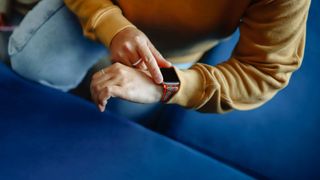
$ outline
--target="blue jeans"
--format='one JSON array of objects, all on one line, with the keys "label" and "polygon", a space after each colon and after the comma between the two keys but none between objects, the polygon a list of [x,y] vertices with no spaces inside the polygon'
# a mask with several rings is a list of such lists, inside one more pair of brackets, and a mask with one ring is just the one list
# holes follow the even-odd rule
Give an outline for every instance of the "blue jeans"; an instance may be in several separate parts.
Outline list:
[{"label": "blue jeans", "polygon": [[[83,35],[81,27],[76,17],[67,9],[62,0],[42,0],[24,19],[18,28],[14,32],[10,38],[9,45],[9,54],[11,58],[12,69],[22,76],[28,79],[63,91],[67,91],[76,87],[80,83],[87,73],[89,69],[103,57],[108,55],[106,48],[102,45],[87,39]],[[128,102],[121,100],[113,100],[109,108],[114,112],[125,116],[129,118],[140,119],[146,116],[150,112],[154,112],[157,105],[146,105]],[[187,68],[192,65],[190,63],[178,65],[182,68]]]},{"label": "blue jeans", "polygon": [[12,67],[17,73],[26,78],[63,91],[67,91],[77,86],[84,77],[89,69],[103,57],[107,55],[105,47],[100,44],[96,43],[85,38],[82,33],[81,27],[76,18],[64,5],[63,0],[43,0],[26,16],[18,28],[15,30],[10,38],[8,48]]}]

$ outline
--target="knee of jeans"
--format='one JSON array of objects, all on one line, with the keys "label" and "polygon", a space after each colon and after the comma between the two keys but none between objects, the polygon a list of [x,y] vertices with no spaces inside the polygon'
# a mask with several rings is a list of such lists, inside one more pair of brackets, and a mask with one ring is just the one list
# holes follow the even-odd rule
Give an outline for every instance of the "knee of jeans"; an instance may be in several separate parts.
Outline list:
[{"label": "knee of jeans", "polygon": [[32,37],[35,32],[40,28],[55,14],[64,7],[64,5],[63,0],[53,0],[51,1],[42,1],[36,6],[24,17],[22,22],[20,23],[18,28],[16,28],[11,37],[10,37],[8,49],[9,54],[12,55],[17,53],[23,49],[25,45]]},{"label": "knee of jeans", "polygon": [[31,59],[30,57],[25,57],[21,54],[18,53],[13,56],[11,56],[11,65],[13,70],[18,74],[23,77],[27,79],[41,84],[47,86],[63,91],[68,91],[76,87],[81,81],[83,77],[77,76],[74,74],[70,73],[66,74],[67,73],[61,73],[58,66],[54,67],[52,65],[52,67],[48,64],[44,64],[39,60],[40,61],[35,61],[35,59]]}]

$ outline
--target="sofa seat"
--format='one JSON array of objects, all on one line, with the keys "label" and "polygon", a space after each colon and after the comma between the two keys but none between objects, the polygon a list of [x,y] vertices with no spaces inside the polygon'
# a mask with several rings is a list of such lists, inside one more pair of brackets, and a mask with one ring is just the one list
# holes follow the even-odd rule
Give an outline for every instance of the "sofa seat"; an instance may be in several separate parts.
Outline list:
[{"label": "sofa seat", "polygon": [[0,62],[0,180],[28,180],[85,179],[95,180],[104,179],[113,179],[117,180],[126,179],[135,180],[150,179],[157,180],[163,179],[253,179],[241,172],[175,141],[151,131],[129,120],[117,117],[110,113],[100,113],[93,104],[78,97],[49,88],[24,80],[10,70],[10,69]]}]

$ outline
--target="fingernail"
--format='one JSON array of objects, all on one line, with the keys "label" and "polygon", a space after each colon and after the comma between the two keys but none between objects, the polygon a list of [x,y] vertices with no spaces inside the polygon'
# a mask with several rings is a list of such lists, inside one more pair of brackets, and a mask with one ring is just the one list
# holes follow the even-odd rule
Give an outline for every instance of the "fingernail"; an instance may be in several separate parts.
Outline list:
[{"label": "fingernail", "polygon": [[158,81],[155,83],[160,84],[163,82],[163,78],[162,77],[158,77],[157,80]]}]

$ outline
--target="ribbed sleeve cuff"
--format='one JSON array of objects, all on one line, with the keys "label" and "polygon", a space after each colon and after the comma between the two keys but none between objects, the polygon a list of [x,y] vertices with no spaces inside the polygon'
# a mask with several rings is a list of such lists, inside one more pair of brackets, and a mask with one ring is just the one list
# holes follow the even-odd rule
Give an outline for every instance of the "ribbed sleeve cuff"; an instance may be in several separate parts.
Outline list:
[{"label": "ribbed sleeve cuff", "polygon": [[97,14],[97,15],[92,22],[92,27],[94,30],[98,39],[106,46],[109,47],[114,36],[118,33],[124,29],[128,27],[136,27],[131,23],[123,16],[121,11],[118,7],[114,6],[112,7],[114,8],[108,8],[108,9]]},{"label": "ribbed sleeve cuff", "polygon": [[178,92],[168,101],[168,104],[176,104],[189,108],[199,108],[197,107],[201,104],[204,94],[204,79],[200,71],[199,72],[196,68],[192,68],[187,70],[181,70],[177,68],[175,68],[175,70],[177,74],[180,81],[180,88]]}]

